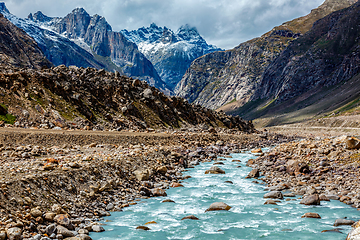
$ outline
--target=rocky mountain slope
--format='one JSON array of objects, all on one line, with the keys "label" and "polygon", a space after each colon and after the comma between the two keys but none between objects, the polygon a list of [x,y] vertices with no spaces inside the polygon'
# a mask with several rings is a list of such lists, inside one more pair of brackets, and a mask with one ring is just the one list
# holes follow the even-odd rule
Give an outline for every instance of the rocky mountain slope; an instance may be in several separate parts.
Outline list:
[{"label": "rocky mountain slope", "polygon": [[[236,113],[244,114],[249,117],[259,117],[268,114],[272,115],[297,110],[314,108],[312,109],[319,111],[319,105],[323,104],[321,112],[332,111],[349,103],[358,101],[360,89],[359,87],[360,61],[360,1],[350,7],[333,13],[316,22],[311,30],[291,43],[286,50],[282,52],[278,58],[266,69],[255,93],[252,97],[253,101],[246,105]],[[319,113],[314,110],[313,113]]]},{"label": "rocky mountain slope", "polygon": [[52,18],[47,16],[40,12],[29,15],[29,19],[31,19],[41,26],[52,30],[75,43],[82,48],[97,58],[107,62],[108,70],[118,69],[122,72],[129,76],[146,80],[149,84],[169,93],[166,85],[161,79],[151,63],[138,49],[136,45],[125,38],[121,33],[112,31],[111,27],[107,22],[105,18],[98,15],[91,16],[82,8],[77,8],[63,18]]},{"label": "rocky mountain slope", "polygon": [[77,129],[95,129],[100,130],[107,129],[120,130],[124,129],[143,130],[151,128],[188,128],[202,126],[201,129],[215,128],[219,127],[236,129],[247,132],[254,132],[253,124],[236,117],[232,117],[197,106],[190,105],[186,100],[176,97],[169,97],[155,88],[148,85],[145,81],[135,80],[118,74],[92,68],[78,68],[74,66],[67,67],[62,65],[48,69],[39,70],[23,69],[18,69],[11,67],[3,68],[0,74],[0,95],[1,109],[6,112],[0,112],[0,116],[6,113],[16,117],[15,127],[32,127],[51,128],[55,127]]},{"label": "rocky mountain slope", "polygon": [[121,31],[127,39],[137,44],[141,52],[152,62],[163,81],[165,81],[171,88],[173,90],[184,74],[189,67],[192,61],[205,54],[216,51],[221,51],[221,49],[207,43],[198,32],[196,28],[185,25],[181,27],[175,32],[174,32],[166,27],[159,27],[154,23],[147,27],[142,27],[137,30],[129,31],[125,30]]},{"label": "rocky mountain slope", "polygon": [[248,102],[253,96],[261,81],[262,75],[267,68],[287,47],[290,43],[309,30],[315,21],[324,17],[333,11],[348,7],[356,1],[354,0],[326,0],[320,7],[314,10],[308,15],[283,24],[273,29],[269,32],[258,38],[248,41],[229,51],[212,53],[199,58],[194,61],[181,80],[175,91],[176,95],[183,97],[191,102],[214,109],[216,109],[227,104],[223,109],[227,111],[233,111]]},{"label": "rocky mountain slope", "polygon": [[4,3],[0,3],[0,11],[4,16],[6,18],[19,28],[23,30],[31,37],[35,40],[38,45],[49,61],[50,61],[55,65],[59,65],[63,64],[68,65],[75,65],[84,67],[105,68],[105,65],[100,61],[96,60],[94,56],[68,39],[46,28],[43,28],[39,25],[30,20],[26,19],[22,19],[15,16],[9,12]]},{"label": "rocky mountain slope", "polygon": [[38,46],[36,42],[23,31],[15,26],[0,13],[0,65],[12,65],[18,67],[31,68],[35,68],[39,69],[43,67],[48,67],[52,65],[46,58]]}]

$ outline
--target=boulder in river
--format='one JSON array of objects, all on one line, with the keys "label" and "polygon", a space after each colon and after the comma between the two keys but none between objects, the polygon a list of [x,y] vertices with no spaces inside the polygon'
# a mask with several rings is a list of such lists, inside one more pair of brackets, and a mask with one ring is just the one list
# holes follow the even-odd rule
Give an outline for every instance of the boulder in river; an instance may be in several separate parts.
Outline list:
[{"label": "boulder in river", "polygon": [[156,188],[151,190],[154,197],[163,196],[167,196],[166,191],[164,189]]},{"label": "boulder in river", "polygon": [[188,215],[190,216],[187,216],[181,219],[182,220],[190,219],[191,220],[199,220],[199,218],[197,218],[197,217],[193,215]]},{"label": "boulder in river", "polygon": [[151,229],[145,226],[139,226],[135,229],[139,230],[143,230],[147,231]]},{"label": "boulder in river", "polygon": [[271,199],[269,200],[268,200],[263,204],[266,205],[277,205],[277,202],[279,202]]},{"label": "boulder in river", "polygon": [[174,188],[183,187],[185,187],[181,184],[176,182],[172,182],[174,183],[171,183],[170,187]]},{"label": "boulder in river", "polygon": [[92,231],[95,232],[104,232],[105,230],[102,226],[98,225],[93,225],[92,227]]},{"label": "boulder in river", "polygon": [[307,212],[309,213],[305,213],[302,217],[303,218],[321,218],[321,216],[317,213]]},{"label": "boulder in river", "polygon": [[335,228],[336,226],[347,225],[352,225],[356,222],[355,221],[346,219],[337,219],[334,224]]},{"label": "boulder in river", "polygon": [[231,209],[231,207],[225,203],[223,202],[216,202],[212,204],[211,204],[209,208],[205,210],[207,211],[204,212],[213,211],[218,211],[223,210],[227,211]]},{"label": "boulder in river", "polygon": [[264,198],[279,199],[283,199],[283,195],[282,192],[278,191],[273,191],[268,193],[267,193],[262,197]]},{"label": "boulder in river", "polygon": [[301,200],[300,204],[309,205],[320,205],[320,199],[318,194],[316,194],[308,196]]},{"label": "boulder in river", "polygon": [[205,174],[225,174],[225,171],[216,166],[212,166],[210,169],[205,171]]},{"label": "boulder in river", "polygon": [[256,169],[252,169],[252,170],[248,175],[246,178],[246,179],[253,178],[258,178],[260,175],[260,171],[259,170],[255,168]]},{"label": "boulder in river", "polygon": [[348,235],[346,239],[347,240],[356,240],[360,239],[360,221],[356,223],[354,227]]}]

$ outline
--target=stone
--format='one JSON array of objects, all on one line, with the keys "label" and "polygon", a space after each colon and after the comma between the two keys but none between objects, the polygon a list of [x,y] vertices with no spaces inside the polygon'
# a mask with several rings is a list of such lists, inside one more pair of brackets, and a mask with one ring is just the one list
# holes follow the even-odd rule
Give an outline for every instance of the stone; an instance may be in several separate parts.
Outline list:
[{"label": "stone", "polygon": [[166,199],[166,200],[161,201],[161,203],[167,203],[165,202],[174,203],[176,202],[170,199]]},{"label": "stone", "polygon": [[135,229],[139,230],[143,230],[148,231],[151,229],[145,226],[139,226]]},{"label": "stone", "polygon": [[104,232],[105,230],[102,226],[98,225],[93,225],[92,227],[92,231],[95,232]]},{"label": "stone", "polygon": [[52,212],[48,212],[44,214],[44,218],[46,221],[53,222],[56,215],[57,214]]},{"label": "stone", "polygon": [[78,235],[74,238],[77,238],[81,240],[91,240],[93,239],[89,236],[85,234],[80,234]]},{"label": "stone", "polygon": [[53,212],[57,214],[64,214],[65,213],[62,208],[59,204],[55,204],[52,206],[52,210],[51,208],[52,212]]},{"label": "stone", "polygon": [[301,200],[300,204],[309,205],[320,205],[320,199],[318,194],[316,194],[308,196]]},{"label": "stone", "polygon": [[347,240],[359,240],[360,238],[360,221],[358,221],[355,225],[353,229],[351,230],[346,239]]},{"label": "stone", "polygon": [[332,232],[343,233],[339,230],[344,230],[340,228],[334,228],[336,229],[326,230],[321,231],[321,233],[330,232]]},{"label": "stone", "polygon": [[340,197],[336,195],[326,195],[327,198],[333,200],[340,200]]},{"label": "stone", "polygon": [[355,221],[346,219],[337,219],[334,224],[333,226],[338,227],[336,226],[347,225],[352,225],[356,222]]},{"label": "stone", "polygon": [[268,193],[267,193],[262,197],[264,198],[279,199],[283,199],[283,195],[282,192],[278,191],[272,191]]},{"label": "stone", "polygon": [[225,174],[225,171],[216,166],[212,166],[210,169],[205,171],[205,174]]},{"label": "stone", "polygon": [[53,234],[53,232],[54,234],[57,228],[55,224],[50,224],[52,225],[48,225],[45,229],[46,234],[49,236]]},{"label": "stone", "polygon": [[151,191],[154,197],[163,196],[167,196],[166,191],[164,189],[156,188],[154,189],[151,190]]},{"label": "stone", "polygon": [[71,228],[71,222],[68,216],[63,214],[59,214],[54,217],[54,221],[60,225],[65,226],[63,227]]},{"label": "stone", "polygon": [[350,137],[346,139],[345,142],[345,148],[349,150],[358,149],[360,148],[360,140],[354,137]]},{"label": "stone", "polygon": [[316,213],[308,212],[309,213],[305,213],[302,217],[303,218],[319,218],[320,220],[321,216],[320,215]]},{"label": "stone", "polygon": [[258,148],[260,149],[255,149],[250,152],[253,153],[258,154],[261,153],[259,154],[263,153],[262,149]]},{"label": "stone", "polygon": [[257,178],[261,175],[260,174],[259,170],[255,168],[256,169],[252,169],[252,170],[248,175],[246,178],[246,179],[253,178]]},{"label": "stone", "polygon": [[145,225],[157,224],[158,223],[154,221],[150,221],[150,222],[145,223]]},{"label": "stone", "polygon": [[150,173],[149,170],[136,170],[135,172],[134,170],[134,174],[137,180],[141,181],[145,181],[149,180]]},{"label": "stone", "polygon": [[113,203],[109,203],[106,207],[106,211],[112,211],[110,210],[114,209],[114,204]]},{"label": "stone", "polygon": [[295,197],[297,196],[293,193],[284,193],[283,196],[286,197]]},{"label": "stone", "polygon": [[325,195],[323,194],[319,196],[321,202],[322,201],[330,201],[330,199]]},{"label": "stone", "polygon": [[58,225],[57,228],[57,234],[61,234],[64,238],[70,237],[74,237],[74,233],[68,229],[62,226]]},{"label": "stone", "polygon": [[78,234],[84,234],[88,235],[89,233],[90,232],[86,229],[79,229],[78,232]]},{"label": "stone", "polygon": [[185,187],[181,184],[176,182],[172,182],[174,183],[171,183],[170,187],[174,188],[183,187]]},{"label": "stone", "polygon": [[13,227],[11,228],[10,228],[6,230],[6,234],[9,240],[21,240],[22,238],[22,229],[17,227]]},{"label": "stone", "polygon": [[159,167],[155,170],[158,172],[163,175],[167,173],[168,170],[167,167],[163,166]]},{"label": "stone", "polygon": [[278,201],[276,201],[272,199],[267,200],[264,204],[265,205],[277,205],[277,202],[280,202]]},{"label": "stone", "polygon": [[4,231],[0,232],[0,240],[5,240],[7,236],[6,237],[6,232],[2,232]]},{"label": "stone", "polygon": [[42,216],[42,213],[40,209],[38,208],[33,208],[32,210],[31,208],[30,214],[35,218]]},{"label": "stone", "polygon": [[199,218],[197,218],[197,217],[193,215],[188,215],[190,216],[187,216],[181,219],[182,220],[190,219],[191,220],[199,220]]},{"label": "stone", "polygon": [[207,211],[204,212],[213,211],[218,211],[223,210],[227,211],[231,209],[231,207],[225,203],[221,202],[216,202],[212,204],[211,204],[209,208],[205,210]]}]

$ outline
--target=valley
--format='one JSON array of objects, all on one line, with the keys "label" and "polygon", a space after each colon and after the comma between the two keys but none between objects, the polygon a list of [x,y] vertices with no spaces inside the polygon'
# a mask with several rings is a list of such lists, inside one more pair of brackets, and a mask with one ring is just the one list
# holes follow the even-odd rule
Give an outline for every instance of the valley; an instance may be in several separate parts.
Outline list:
[{"label": "valley", "polygon": [[11,13],[4,4],[0,5],[0,240],[40,240],[63,239],[69,240],[161,238],[208,239],[256,238],[283,239],[360,239],[359,195],[360,141],[360,2],[353,0],[326,0],[307,15],[284,23],[258,37],[226,50],[207,43],[196,27],[185,23],[176,30],[152,24],[133,30],[115,30],[103,16],[89,13],[79,6],[63,17],[51,17],[40,11],[29,14],[27,18],[20,18]]}]

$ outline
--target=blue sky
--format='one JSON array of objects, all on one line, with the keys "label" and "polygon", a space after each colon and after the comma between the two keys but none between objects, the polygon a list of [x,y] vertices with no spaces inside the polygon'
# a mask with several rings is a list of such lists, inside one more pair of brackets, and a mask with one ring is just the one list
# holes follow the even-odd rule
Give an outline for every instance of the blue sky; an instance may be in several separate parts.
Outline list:
[{"label": "blue sky", "polygon": [[167,26],[175,31],[182,25],[187,23],[196,27],[202,36],[210,43],[225,49],[229,49],[234,47],[245,41],[259,36],[286,21],[308,14],[312,9],[317,7],[322,4],[324,0],[217,0],[102,0],[100,1],[86,0],[8,0],[5,2],[7,7],[11,12],[19,17],[27,17],[29,13],[40,11],[49,16],[64,16],[77,7],[82,7],[91,15],[98,14],[105,17],[112,27],[114,31],[119,31],[123,29],[133,30],[143,26],[148,26],[153,22],[160,26]]}]

